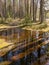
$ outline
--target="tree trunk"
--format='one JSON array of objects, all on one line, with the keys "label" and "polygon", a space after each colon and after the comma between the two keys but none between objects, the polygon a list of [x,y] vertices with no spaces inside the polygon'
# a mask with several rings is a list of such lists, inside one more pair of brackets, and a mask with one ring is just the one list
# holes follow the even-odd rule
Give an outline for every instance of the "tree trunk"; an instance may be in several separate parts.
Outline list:
[{"label": "tree trunk", "polygon": [[13,0],[13,17],[15,20],[15,0]]},{"label": "tree trunk", "polygon": [[23,16],[23,5],[22,7],[23,3],[23,0],[19,0],[19,15],[21,19]]},{"label": "tree trunk", "polygon": [[27,0],[25,0],[24,4],[25,2],[25,17],[27,14]]},{"label": "tree trunk", "polygon": [[37,1],[33,0],[33,21],[36,22],[36,16],[37,12],[38,0]]},{"label": "tree trunk", "polygon": [[3,5],[2,0],[0,0],[0,17],[4,17],[3,16],[2,10],[3,12],[2,8],[3,10],[2,5]]},{"label": "tree trunk", "polygon": [[29,1],[27,0],[27,17],[29,13]]},{"label": "tree trunk", "polygon": [[38,4],[38,0],[37,0],[35,4],[35,21],[36,23],[36,18],[37,12]]},{"label": "tree trunk", "polygon": [[6,0],[4,2],[5,6],[4,13],[4,16],[6,20]]},{"label": "tree trunk", "polygon": [[40,23],[44,22],[44,10],[43,6],[44,4],[44,0],[40,0]]},{"label": "tree trunk", "polygon": [[23,17],[25,17],[25,0],[23,0]]},{"label": "tree trunk", "polygon": [[33,1],[33,20],[35,23],[35,5],[34,0]]},{"label": "tree trunk", "polygon": [[31,0],[29,0],[29,15],[31,18]]}]

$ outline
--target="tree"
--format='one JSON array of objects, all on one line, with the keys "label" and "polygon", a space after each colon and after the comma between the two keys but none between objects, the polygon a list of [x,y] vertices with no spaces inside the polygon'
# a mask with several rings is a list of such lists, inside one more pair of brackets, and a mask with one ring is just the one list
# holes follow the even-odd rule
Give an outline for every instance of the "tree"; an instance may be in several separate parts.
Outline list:
[{"label": "tree", "polygon": [[33,21],[36,22],[36,16],[37,12],[38,0],[33,0]]},{"label": "tree", "polygon": [[28,12],[31,19],[31,0],[29,0],[29,8]]},{"label": "tree", "polygon": [[25,10],[25,16],[26,14],[26,0],[24,0],[24,2],[25,6],[24,4]]},{"label": "tree", "polygon": [[28,16],[29,12],[29,0],[25,0],[25,15]]},{"label": "tree", "polygon": [[22,18],[23,16],[23,5],[22,7],[23,3],[23,0],[19,0],[19,17]]},{"label": "tree", "polygon": [[44,0],[40,0],[40,23],[44,22],[44,7],[43,9],[44,5]]},{"label": "tree", "polygon": [[13,0],[13,16],[15,20],[15,0]]},{"label": "tree", "polygon": [[4,0],[4,14],[6,20],[6,0]]},{"label": "tree", "polygon": [[2,4],[3,4],[2,0],[0,0],[0,17],[3,17],[2,8]]},{"label": "tree", "polygon": [[36,0],[35,3],[35,21],[36,23],[36,18],[37,12],[38,4],[38,0]]},{"label": "tree", "polygon": [[33,20],[35,23],[35,11],[34,0],[33,1]]},{"label": "tree", "polygon": [[44,6],[45,18],[46,20],[46,16],[49,11],[49,0],[44,0]]}]

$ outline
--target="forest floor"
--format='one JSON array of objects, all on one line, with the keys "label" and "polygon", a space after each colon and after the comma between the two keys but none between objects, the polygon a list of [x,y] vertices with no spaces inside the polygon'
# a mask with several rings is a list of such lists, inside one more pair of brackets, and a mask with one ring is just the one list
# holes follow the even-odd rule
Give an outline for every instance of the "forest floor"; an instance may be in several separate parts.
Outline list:
[{"label": "forest floor", "polygon": [[32,30],[41,30],[45,32],[49,31],[49,22],[45,22],[41,24],[37,23],[33,23],[30,25],[23,27],[23,29]]},{"label": "forest floor", "polygon": [[[19,27],[21,27],[21,25],[23,29],[32,30],[38,30],[47,31],[45,32],[49,31],[49,20],[48,18],[48,23],[46,19],[46,22],[45,22],[41,24],[38,23],[40,22],[37,22],[33,23],[31,22],[27,23],[29,22],[24,22],[24,19],[20,19],[18,18],[14,20],[10,18],[11,19],[7,19],[6,22],[8,24],[2,23],[4,24],[0,24],[0,29],[7,28],[11,26],[14,27],[14,26]],[[0,18],[0,20],[1,20],[1,19]],[[5,21],[4,20],[4,22],[5,22]],[[27,25],[26,26],[26,24],[27,24]],[[23,25],[24,25],[25,26],[23,26]]]}]

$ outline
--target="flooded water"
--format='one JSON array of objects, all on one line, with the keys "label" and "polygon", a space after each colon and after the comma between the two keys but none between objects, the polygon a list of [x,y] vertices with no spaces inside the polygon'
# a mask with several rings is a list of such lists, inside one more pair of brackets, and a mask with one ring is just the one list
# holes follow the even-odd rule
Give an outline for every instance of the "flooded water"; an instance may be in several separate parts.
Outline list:
[{"label": "flooded water", "polygon": [[[5,46],[4,45],[1,49],[0,47],[0,65],[48,65],[49,63],[49,57],[48,59],[49,55],[48,53],[49,51],[49,43],[48,45],[49,41],[48,43],[49,39],[49,35],[48,37],[49,33],[45,32],[45,33],[41,31],[33,31],[25,30],[18,28],[13,28],[15,29],[11,29],[0,31],[0,39],[3,39],[5,40],[6,44],[9,44]],[[2,45],[4,41],[2,40],[3,42],[0,44]],[[45,41],[47,41],[46,43],[45,45]]]}]

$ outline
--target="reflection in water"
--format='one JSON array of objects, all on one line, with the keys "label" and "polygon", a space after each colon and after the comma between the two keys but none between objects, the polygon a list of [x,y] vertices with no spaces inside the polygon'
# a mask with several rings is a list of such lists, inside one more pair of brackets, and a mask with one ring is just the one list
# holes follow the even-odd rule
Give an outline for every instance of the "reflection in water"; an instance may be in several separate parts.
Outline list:
[{"label": "reflection in water", "polygon": [[2,56],[1,58],[0,56],[0,62],[4,61],[3,60]]},{"label": "reflection in water", "polygon": [[40,38],[39,37],[39,31],[36,31],[36,39]]},{"label": "reflection in water", "polygon": [[[40,56],[45,55],[47,50],[46,49],[49,47],[48,45],[42,46],[38,50],[37,49],[33,51],[30,50],[30,51],[28,49],[30,49],[33,48],[33,42],[32,42],[32,45],[30,45],[31,44],[30,41],[31,41],[31,38],[34,38],[32,36],[34,34],[32,30],[30,33],[29,32],[25,33],[26,36],[23,35],[24,33],[21,32],[25,32],[20,30],[18,30],[16,31],[16,29],[14,31],[12,30],[12,33],[10,31],[7,33],[7,31],[6,31],[6,34],[5,31],[3,32],[2,36],[4,38],[5,37],[5,39],[10,40],[11,37],[13,38],[11,40],[13,40],[14,39],[14,42],[16,40],[16,43],[17,41],[20,42],[19,40],[21,39],[22,42],[24,40],[24,42],[23,43],[21,42],[21,43],[17,43],[17,44],[20,44],[20,46],[18,46],[18,50],[17,50],[17,47],[14,48],[14,49],[7,52],[6,55],[4,55],[3,57],[0,57],[0,62],[3,62],[3,61],[10,61],[11,62],[10,65],[34,65],[34,63],[36,63],[37,62],[37,64],[36,65],[40,65],[41,64],[42,65],[42,63],[40,62]],[[17,60],[13,60],[11,59],[13,56],[16,56],[22,53],[24,53],[25,55],[24,57],[23,54],[22,55],[23,57]],[[42,35],[44,39],[45,42],[47,40],[46,38],[49,34],[48,33],[45,33]],[[35,37],[36,37],[36,39],[39,39],[39,35],[40,34],[39,31],[36,31],[36,34]],[[20,46],[23,46],[23,48],[19,48]],[[28,53],[26,53],[26,49]],[[13,35],[10,37],[11,34]],[[15,34],[17,35],[14,37]],[[43,40],[41,40],[43,42]],[[36,44],[34,43],[34,45]],[[30,54],[29,52],[31,52]],[[41,59],[42,60],[43,58]],[[17,38],[19,38],[17,39]],[[24,44],[22,45],[22,44]],[[24,46],[26,46],[24,47]],[[13,50],[15,50],[13,51]],[[13,34],[14,33],[14,34]],[[20,33],[21,33],[21,34]],[[7,36],[7,37],[6,36]],[[9,36],[9,37],[8,36]],[[13,37],[14,37],[14,38]],[[16,39],[15,38],[16,38]],[[22,39],[21,38],[22,38]],[[27,45],[26,45],[27,44]],[[29,54],[28,53],[29,53]],[[27,54],[28,54],[28,55]],[[16,58],[16,57],[15,57]],[[5,59],[5,60],[4,60]]]},{"label": "reflection in water", "polygon": [[11,50],[7,55],[7,58],[10,62],[11,60],[11,58],[13,55]]}]

